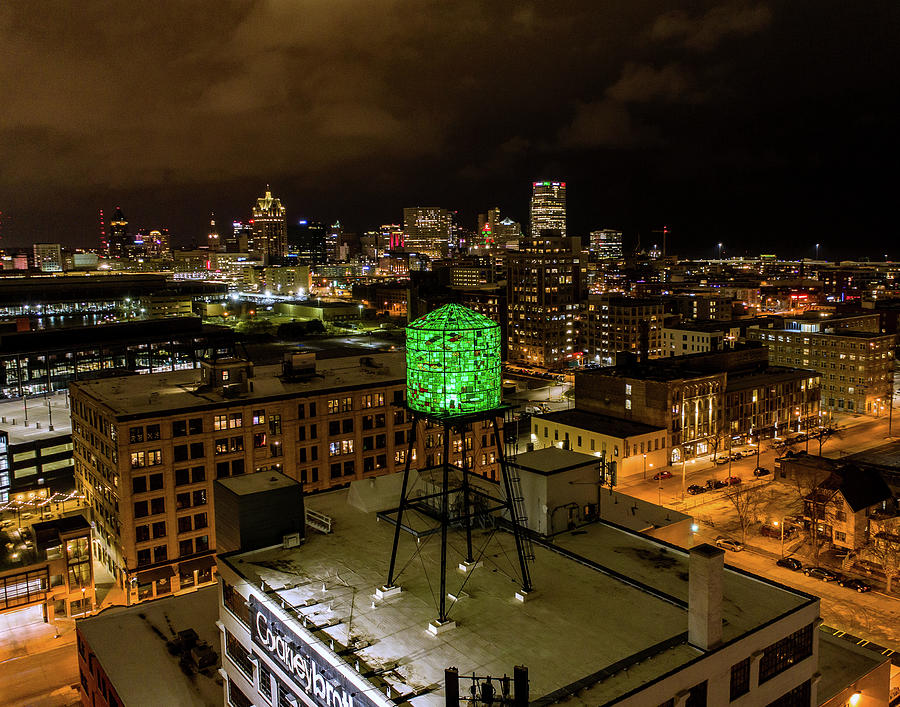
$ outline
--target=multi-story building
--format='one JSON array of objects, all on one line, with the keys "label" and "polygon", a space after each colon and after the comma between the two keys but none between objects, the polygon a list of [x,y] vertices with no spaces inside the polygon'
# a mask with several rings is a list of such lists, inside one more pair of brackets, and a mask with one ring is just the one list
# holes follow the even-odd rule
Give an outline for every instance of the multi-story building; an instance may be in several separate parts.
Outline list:
[{"label": "multi-story building", "polygon": [[724,394],[722,430],[721,451],[730,446],[807,431],[820,424],[821,380],[817,371],[776,366],[769,366],[755,370],[728,372]]},{"label": "multi-story building", "polygon": [[547,368],[563,367],[577,359],[575,323],[583,293],[581,244],[579,238],[561,236],[545,230],[543,235],[522,240],[519,250],[510,250],[508,254],[508,278],[507,282],[509,325],[509,361]]},{"label": "multi-story building", "polygon": [[125,257],[131,242],[129,239],[128,230],[129,224],[120,207],[117,206],[111,219],[109,225],[108,256],[118,258]]},{"label": "multi-story building", "polygon": [[28,406],[25,400],[0,402],[0,505],[11,501],[19,507],[31,498],[47,498],[55,492],[68,492],[74,489],[72,442],[68,409],[64,396],[49,396],[41,404]]},{"label": "multi-story building", "polygon": [[664,354],[662,334],[664,309],[662,302],[658,300],[602,295],[588,295],[587,309],[582,326],[585,361],[599,363],[603,365],[614,365],[617,353],[625,352],[656,359]]},{"label": "multi-story building", "polygon": [[88,378],[178,370],[198,367],[199,361],[210,357],[231,355],[234,349],[234,332],[228,327],[203,324],[197,317],[174,317],[167,319],[147,320],[86,327],[71,327],[10,333],[0,336],[0,395],[11,398],[65,391],[70,381]]},{"label": "multi-story building", "polygon": [[895,335],[829,327],[829,320],[813,323],[807,320],[788,321],[786,329],[748,329],[747,341],[758,341],[768,347],[771,363],[787,366],[799,366],[816,370],[821,376],[823,408],[835,412],[868,413],[877,414],[883,401],[888,399],[893,388],[893,376]]},{"label": "multi-story building", "polygon": [[278,198],[273,197],[267,184],[265,194],[258,199],[252,210],[253,219],[252,226],[253,241],[251,251],[258,253],[264,262],[268,263],[273,259],[284,258],[287,254],[287,234],[286,211]]},{"label": "multi-story building", "polygon": [[623,239],[623,232],[611,229],[602,229],[590,232],[590,251],[592,259],[597,260],[618,260],[624,258]]},{"label": "multi-story building", "polygon": [[542,181],[532,182],[533,190],[530,209],[530,234],[532,238],[539,238],[545,230],[555,231],[564,238],[567,234],[566,182]]},{"label": "multi-story building", "polygon": [[619,479],[655,473],[658,469],[668,464],[666,429],[637,422],[590,413],[583,410],[575,409],[554,412],[532,417],[530,439],[535,448],[555,447],[606,458],[617,463],[617,475]]},{"label": "multi-story building", "polygon": [[[4,542],[0,547],[0,613],[28,611],[30,618],[50,623],[57,617],[78,617],[87,615],[95,606],[94,580],[91,547],[91,526],[82,515],[74,515],[36,523],[29,527],[2,534]],[[20,617],[19,623],[29,623]]]},{"label": "multi-story building", "polygon": [[268,292],[278,295],[296,295],[303,298],[309,291],[311,282],[309,266],[305,265],[299,266],[287,266],[280,265],[250,268],[247,273],[246,284],[261,292]]},{"label": "multi-story building", "polygon": [[771,437],[791,424],[805,427],[819,424],[818,378],[814,371],[769,366],[765,349],[757,345],[744,345],[727,351],[652,360],[645,362],[625,361],[613,368],[588,370],[575,373],[575,409],[642,423],[666,430],[671,464],[719,451],[727,447],[729,432],[733,441]]},{"label": "multi-story building", "polygon": [[452,214],[445,209],[434,207],[409,207],[404,209],[403,218],[403,242],[405,250],[428,256],[433,259],[447,257],[452,234]]},{"label": "multi-story building", "polygon": [[303,219],[294,224],[288,225],[288,250],[291,255],[296,255],[301,262],[313,265],[323,265],[328,259],[326,243],[328,227],[322,223]]},{"label": "multi-story building", "polygon": [[720,351],[738,341],[741,336],[741,327],[727,322],[680,322],[676,321],[663,327],[662,337],[663,355],[670,356],[675,356],[714,351]]},{"label": "multi-story building", "polygon": [[[275,469],[284,472],[313,492],[398,470],[406,461],[411,424],[405,410],[391,404],[405,400],[405,360],[402,352],[316,359],[314,354],[289,356],[282,366],[253,366],[244,360],[228,359],[203,364],[203,370],[75,383],[70,386],[76,482],[89,507],[104,561],[133,602],[186,589],[211,580],[216,544],[211,498],[214,479]],[[496,473],[495,443],[476,429],[466,443],[475,473],[490,477]],[[420,434],[412,454],[417,457],[433,457],[425,434]],[[462,456],[454,440],[454,463]]]},{"label": "multi-story building", "polygon": [[[724,565],[724,552],[704,543],[687,550],[601,521],[583,526],[577,538],[559,534],[552,543],[534,539],[536,592],[529,596],[525,609],[512,598],[516,586],[509,581],[508,553],[516,554],[509,532],[495,538],[504,552],[483,559],[472,574],[448,576],[448,593],[466,598],[450,607],[447,624],[437,625],[434,598],[419,566],[438,568],[440,547],[402,534],[401,552],[416,552],[418,561],[399,576],[400,596],[358,600],[384,582],[394,527],[349,504],[345,490],[306,499],[312,510],[334,519],[333,533],[311,535],[301,548],[272,547],[222,555],[219,615],[226,705],[291,704],[387,707],[405,698],[424,705],[454,704],[488,679],[471,680],[467,675],[509,675],[515,666],[527,667],[527,678],[505,686],[520,705],[569,703],[629,707],[652,705],[803,705],[843,705],[857,689],[887,699],[890,659],[874,653],[869,657],[820,630],[819,598]],[[465,545],[464,531],[450,529],[452,543]],[[461,595],[460,585],[467,580],[479,588]],[[499,696],[502,686],[498,677],[490,694]],[[590,597],[604,597],[602,610]]]},{"label": "multi-story building", "polygon": [[62,245],[57,243],[36,243],[33,245],[34,263],[34,268],[42,272],[62,272],[64,269],[64,262]]},{"label": "multi-story building", "polygon": [[715,294],[700,292],[701,293],[672,295],[665,297],[666,311],[673,314],[680,314],[684,320],[732,320],[732,306],[733,298],[726,295]]}]

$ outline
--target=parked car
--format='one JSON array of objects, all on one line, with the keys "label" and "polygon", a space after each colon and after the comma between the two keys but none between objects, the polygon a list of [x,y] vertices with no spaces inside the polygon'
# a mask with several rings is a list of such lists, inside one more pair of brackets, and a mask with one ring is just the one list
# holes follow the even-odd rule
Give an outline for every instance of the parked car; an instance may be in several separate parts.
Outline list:
[{"label": "parked car", "polygon": [[744,548],[743,544],[733,539],[722,536],[718,536],[715,541],[716,546],[724,549],[736,552],[742,551]]},{"label": "parked car", "polygon": [[736,461],[742,459],[744,455],[740,452],[736,452],[731,455],[731,459]]},{"label": "parked car", "polygon": [[695,484],[693,484],[687,487],[687,493],[691,495],[695,495],[705,493],[707,489],[705,487]]},{"label": "parked car", "polygon": [[785,557],[787,558],[782,558],[776,561],[776,565],[789,569],[793,571],[797,571],[802,569],[802,564],[799,560],[789,557]]},{"label": "parked car", "polygon": [[715,462],[716,464],[721,465],[728,464],[730,460],[729,457],[725,456],[726,457],[721,457],[717,458]]},{"label": "parked car", "polygon": [[742,483],[742,479],[736,476],[726,477],[725,481],[726,485],[730,485],[733,486],[738,485]]},{"label": "parked car", "polygon": [[766,468],[762,467],[757,467],[753,473],[755,477],[760,477],[770,475],[771,471]]},{"label": "parked car", "polygon": [[727,487],[727,483],[723,481],[710,479],[706,483],[706,487],[708,490],[715,489],[719,489]]},{"label": "parked car", "polygon": [[652,479],[658,481],[670,478],[674,475],[670,471],[664,470],[660,471],[653,475]]},{"label": "parked car", "polygon": [[824,582],[835,581],[838,579],[838,575],[830,570],[820,567],[808,567],[802,571],[807,576],[821,580]]},{"label": "parked car", "polygon": [[871,586],[859,579],[846,577],[841,577],[837,582],[839,586],[855,590],[860,593],[866,592],[871,590]]}]

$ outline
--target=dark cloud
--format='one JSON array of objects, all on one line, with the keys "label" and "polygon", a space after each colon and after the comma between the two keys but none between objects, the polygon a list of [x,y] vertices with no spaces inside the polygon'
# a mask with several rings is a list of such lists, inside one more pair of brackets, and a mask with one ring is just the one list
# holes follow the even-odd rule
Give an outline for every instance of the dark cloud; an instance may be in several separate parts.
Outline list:
[{"label": "dark cloud", "polygon": [[[462,209],[465,219],[494,203],[523,220],[529,181],[537,175],[565,177],[570,182],[573,225],[586,230],[603,222],[637,230],[664,221],[682,223],[684,230],[699,234],[742,221],[731,213],[799,224],[815,207],[815,195],[848,189],[847,200],[875,227],[883,213],[866,199],[879,185],[849,178],[850,170],[872,174],[877,161],[896,143],[892,131],[896,5],[884,2],[853,8],[835,1],[795,0],[789,4],[692,0],[676,11],[660,0],[570,0],[558,3],[460,0],[453,3],[421,3],[408,0],[221,0],[217,2],[13,2],[0,3],[0,201],[6,242],[42,239],[91,243],[96,209],[120,202],[135,222],[169,225],[184,240],[201,233],[207,211],[240,218],[266,181],[283,196],[291,214],[348,220],[358,227],[399,218],[401,207],[418,200]],[[830,199],[820,218],[823,223],[859,223]],[[792,206],[776,188],[805,201]],[[799,174],[809,188],[790,189]]]},{"label": "dark cloud", "polygon": [[772,18],[771,12],[766,4],[744,3],[737,2],[715,6],[696,16],[691,16],[683,10],[675,10],[658,17],[650,30],[650,35],[653,40],[677,40],[688,48],[696,50],[707,50],[712,49],[731,36],[751,35],[759,32],[768,26]]}]

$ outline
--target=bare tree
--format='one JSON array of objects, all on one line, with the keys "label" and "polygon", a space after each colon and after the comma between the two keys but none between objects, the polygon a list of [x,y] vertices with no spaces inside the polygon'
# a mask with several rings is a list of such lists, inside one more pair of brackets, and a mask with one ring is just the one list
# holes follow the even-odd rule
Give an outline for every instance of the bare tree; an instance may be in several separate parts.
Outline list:
[{"label": "bare tree", "polygon": [[745,542],[747,531],[756,518],[756,514],[762,499],[760,488],[756,487],[738,485],[729,487],[724,492],[724,497],[730,501],[736,512],[741,531],[741,542]]},{"label": "bare tree", "polygon": [[808,438],[818,442],[818,455],[821,457],[823,445],[830,439],[840,437],[841,431],[833,421],[825,424],[812,431],[808,434]]},{"label": "bare tree", "polygon": [[836,490],[822,488],[823,482],[831,476],[831,469],[813,464],[796,462],[790,465],[790,481],[796,494],[797,501],[809,521],[806,531],[811,544],[814,562],[818,565],[819,555],[819,537],[818,530],[820,522],[825,516],[825,508]]},{"label": "bare tree", "polygon": [[886,592],[890,594],[894,577],[900,573],[900,536],[886,532],[879,532],[872,539],[866,548],[868,553],[876,562],[882,566],[886,576]]}]

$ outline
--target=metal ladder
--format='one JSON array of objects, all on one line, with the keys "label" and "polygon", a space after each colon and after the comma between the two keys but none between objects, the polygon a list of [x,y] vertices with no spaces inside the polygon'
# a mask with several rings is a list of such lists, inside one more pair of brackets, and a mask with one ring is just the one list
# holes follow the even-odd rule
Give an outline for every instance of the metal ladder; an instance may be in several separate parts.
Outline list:
[{"label": "metal ladder", "polygon": [[532,542],[527,529],[527,516],[525,515],[524,500],[521,489],[519,475],[509,470],[509,477],[510,488],[512,492],[511,505],[516,517],[511,521],[519,523],[520,527],[525,559],[531,562],[535,561],[535,556]]}]

